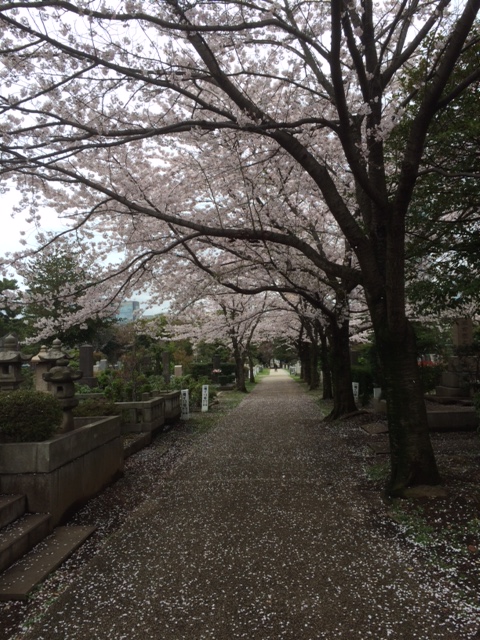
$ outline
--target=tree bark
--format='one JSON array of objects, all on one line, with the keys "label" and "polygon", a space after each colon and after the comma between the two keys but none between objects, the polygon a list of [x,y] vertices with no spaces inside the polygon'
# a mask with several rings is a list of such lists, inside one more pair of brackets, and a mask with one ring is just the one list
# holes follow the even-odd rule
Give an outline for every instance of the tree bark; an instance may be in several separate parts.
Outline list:
[{"label": "tree bark", "polygon": [[249,374],[249,379],[251,383],[255,383],[254,368],[254,364],[253,359],[250,353],[248,354]]},{"label": "tree bark", "polygon": [[301,379],[310,386],[311,378],[311,373],[310,356],[309,343],[302,341],[300,348],[301,374]]},{"label": "tree bark", "polygon": [[333,388],[333,397],[334,405],[330,414],[324,420],[334,420],[339,418],[343,415],[354,412],[357,409],[353,395],[352,384],[350,356],[349,333],[349,325],[348,320],[344,321],[339,327],[335,320],[330,321],[329,329],[331,348],[331,365]]},{"label": "tree bark", "polygon": [[238,343],[238,341],[235,336],[232,336],[233,353],[234,357],[235,365],[235,371],[236,381],[235,385],[237,390],[247,394],[246,382],[245,369],[245,356],[243,355]]},{"label": "tree bark", "polygon": [[391,458],[391,473],[386,492],[392,496],[408,497],[410,487],[422,485],[438,485],[441,480],[436,463],[429,433],[425,403],[418,370],[414,330],[407,320],[404,333],[393,333],[381,327],[375,332],[379,359],[384,381],[384,394],[386,398]]},{"label": "tree bark", "polygon": [[309,359],[310,371],[310,376],[309,389],[314,390],[318,389],[320,385],[319,366],[319,354],[318,345],[312,341],[308,346],[310,355]]},{"label": "tree bark", "polygon": [[319,330],[320,344],[320,356],[322,376],[322,387],[323,393],[322,398],[325,400],[329,400],[333,399],[333,395],[332,380],[330,362],[330,355],[327,337],[324,330]]}]

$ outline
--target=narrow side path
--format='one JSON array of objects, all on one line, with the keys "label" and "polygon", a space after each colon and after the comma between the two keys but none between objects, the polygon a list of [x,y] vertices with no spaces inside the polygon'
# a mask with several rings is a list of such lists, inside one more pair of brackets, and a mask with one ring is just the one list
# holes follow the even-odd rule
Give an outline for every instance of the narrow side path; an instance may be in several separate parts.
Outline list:
[{"label": "narrow side path", "polygon": [[424,566],[406,553],[395,539],[386,540],[368,524],[371,509],[357,488],[358,478],[350,467],[356,453],[348,449],[339,426],[322,424],[319,408],[282,370],[265,378],[233,412],[195,445],[189,457],[107,542],[74,583],[50,608],[47,615],[24,638],[39,640],[85,640],[90,637],[102,640],[236,640],[244,637],[253,640],[384,639],[459,640],[469,637],[452,615],[452,605]]}]

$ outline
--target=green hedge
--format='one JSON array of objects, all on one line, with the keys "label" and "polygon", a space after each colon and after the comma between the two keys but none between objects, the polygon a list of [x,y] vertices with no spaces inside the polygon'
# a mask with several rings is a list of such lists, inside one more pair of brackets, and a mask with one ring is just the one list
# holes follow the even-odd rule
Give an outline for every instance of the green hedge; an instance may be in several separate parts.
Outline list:
[{"label": "green hedge", "polygon": [[8,393],[0,392],[0,436],[4,442],[37,442],[46,440],[52,437],[61,423],[63,412],[57,399],[50,394],[31,390],[19,390]]},{"label": "green hedge", "polygon": [[105,398],[92,398],[80,401],[78,406],[73,411],[73,415],[76,417],[109,416],[115,415],[119,415],[120,412],[115,403]]},{"label": "green hedge", "polygon": [[[194,378],[198,379],[204,377],[212,379],[213,375],[213,367],[212,363],[192,363],[190,366],[191,374]],[[230,376],[235,375],[235,363],[220,363],[221,376]]]}]

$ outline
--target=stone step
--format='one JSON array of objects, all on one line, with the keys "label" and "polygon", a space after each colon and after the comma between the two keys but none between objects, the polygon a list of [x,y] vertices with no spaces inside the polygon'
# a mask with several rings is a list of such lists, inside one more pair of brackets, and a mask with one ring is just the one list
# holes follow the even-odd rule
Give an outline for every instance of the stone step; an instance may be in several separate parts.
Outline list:
[{"label": "stone step", "polygon": [[33,549],[25,556],[0,576],[0,601],[17,600],[25,600],[30,592],[51,573],[61,565],[95,530],[95,526],[62,526],[55,529],[52,534]]},{"label": "stone step", "polygon": [[26,510],[26,495],[0,495],[0,529],[13,522],[24,514]]},{"label": "stone step", "polygon": [[51,518],[49,514],[25,514],[24,516],[4,528],[0,532],[0,572],[4,571],[11,565],[28,552],[51,532],[50,521]]}]

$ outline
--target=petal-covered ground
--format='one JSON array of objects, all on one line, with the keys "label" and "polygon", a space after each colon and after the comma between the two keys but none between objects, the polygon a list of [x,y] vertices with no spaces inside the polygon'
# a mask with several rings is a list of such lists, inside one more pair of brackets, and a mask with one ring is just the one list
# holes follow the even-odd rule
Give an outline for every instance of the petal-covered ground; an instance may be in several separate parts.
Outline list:
[{"label": "petal-covered ground", "polygon": [[480,627],[480,607],[457,586],[455,575],[431,562],[423,547],[405,540],[406,519],[386,523],[380,491],[372,491],[364,475],[366,438],[353,423],[321,423],[321,409],[284,371],[267,376],[241,404],[209,432],[181,447],[181,439],[168,449],[168,437],[131,458],[125,477],[87,505],[72,522],[97,522],[98,534],[39,590],[38,619],[31,604],[28,614],[17,604],[5,606],[2,615],[13,623],[21,617],[22,631],[4,638],[72,640],[92,638],[115,640],[236,640],[244,637],[254,640],[382,639],[457,640],[473,638]]}]

